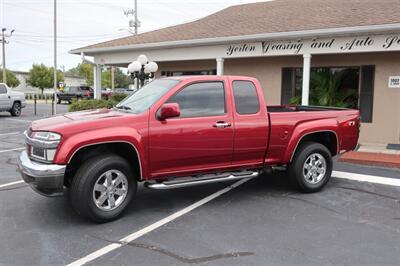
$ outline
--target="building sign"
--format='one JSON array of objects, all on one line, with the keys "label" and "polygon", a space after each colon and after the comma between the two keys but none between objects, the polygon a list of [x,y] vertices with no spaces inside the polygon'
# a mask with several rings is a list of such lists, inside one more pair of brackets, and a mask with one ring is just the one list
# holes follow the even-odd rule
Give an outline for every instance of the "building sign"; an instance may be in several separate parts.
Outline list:
[{"label": "building sign", "polygon": [[388,87],[391,88],[400,88],[400,76],[390,76],[389,78]]},{"label": "building sign", "polygon": [[376,35],[352,37],[338,37],[318,39],[305,39],[274,41],[266,41],[254,43],[246,43],[230,45],[227,46],[225,56],[230,57],[259,56],[297,55],[306,54],[319,54],[342,53],[367,52],[394,51],[400,51],[400,34],[395,35]]}]

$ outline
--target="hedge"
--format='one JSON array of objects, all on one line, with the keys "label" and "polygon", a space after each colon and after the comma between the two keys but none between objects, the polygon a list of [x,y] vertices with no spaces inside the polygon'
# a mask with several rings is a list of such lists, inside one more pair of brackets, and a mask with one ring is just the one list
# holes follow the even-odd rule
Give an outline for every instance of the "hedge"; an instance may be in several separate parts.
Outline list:
[{"label": "hedge", "polygon": [[76,101],[78,100],[73,100],[71,104],[68,109],[69,112],[79,111],[86,110],[97,109],[106,108],[110,108],[114,106],[127,96],[126,94],[119,93],[117,94],[113,94],[111,98],[108,100],[101,99],[101,100],[94,99],[82,100]]},{"label": "hedge", "polygon": [[105,100],[89,99],[90,100],[73,101],[71,105],[69,106],[68,111],[70,112],[86,110],[95,109],[107,108],[111,108],[113,105],[113,101],[109,100]]},{"label": "hedge", "polygon": [[116,94],[112,94],[111,99],[113,101],[117,103],[121,102],[124,99],[128,96],[129,95],[127,95],[123,93],[114,93]]}]

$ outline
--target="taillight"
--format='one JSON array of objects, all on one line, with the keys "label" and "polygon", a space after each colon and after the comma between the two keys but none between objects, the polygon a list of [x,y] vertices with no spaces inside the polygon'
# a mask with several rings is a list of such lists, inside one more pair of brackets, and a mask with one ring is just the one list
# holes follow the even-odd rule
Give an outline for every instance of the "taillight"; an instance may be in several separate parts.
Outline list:
[{"label": "taillight", "polygon": [[346,127],[351,127],[356,125],[356,121],[352,120],[348,121],[346,121],[343,126]]}]

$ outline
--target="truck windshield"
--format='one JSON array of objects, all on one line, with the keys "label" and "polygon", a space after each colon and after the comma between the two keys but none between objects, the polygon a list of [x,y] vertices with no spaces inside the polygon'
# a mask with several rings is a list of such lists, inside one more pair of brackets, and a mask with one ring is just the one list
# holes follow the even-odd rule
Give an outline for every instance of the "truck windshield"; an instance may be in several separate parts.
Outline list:
[{"label": "truck windshield", "polygon": [[134,113],[141,113],[149,108],[157,101],[167,92],[174,87],[180,82],[179,80],[169,79],[158,79],[160,80],[155,80],[151,82],[139,89],[139,90],[116,105],[117,108],[122,109],[128,110]]}]

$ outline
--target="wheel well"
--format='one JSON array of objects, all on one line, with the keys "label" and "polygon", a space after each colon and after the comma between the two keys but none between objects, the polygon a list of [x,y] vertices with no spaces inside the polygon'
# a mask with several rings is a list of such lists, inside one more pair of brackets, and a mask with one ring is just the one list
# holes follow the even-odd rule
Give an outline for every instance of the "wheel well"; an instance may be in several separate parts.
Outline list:
[{"label": "wheel well", "polygon": [[74,177],[76,172],[82,163],[95,156],[106,153],[110,153],[118,155],[126,159],[132,167],[135,175],[140,181],[141,177],[141,173],[140,162],[136,149],[131,144],[123,142],[117,142],[115,143],[110,143],[96,144],[84,147],[78,150],[73,156],[67,166],[65,175],[64,184],[69,187]]},{"label": "wheel well", "polygon": [[322,132],[317,132],[308,134],[302,137],[297,146],[296,145],[296,150],[294,150],[293,154],[295,153],[297,149],[302,143],[311,141],[312,142],[316,142],[321,144],[325,146],[330,152],[333,157],[337,154],[337,148],[338,146],[336,133],[335,133],[331,131],[324,131]]}]

